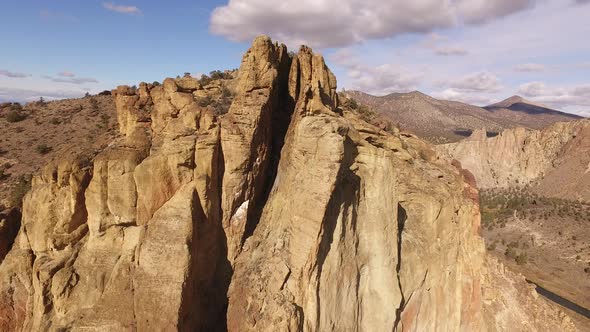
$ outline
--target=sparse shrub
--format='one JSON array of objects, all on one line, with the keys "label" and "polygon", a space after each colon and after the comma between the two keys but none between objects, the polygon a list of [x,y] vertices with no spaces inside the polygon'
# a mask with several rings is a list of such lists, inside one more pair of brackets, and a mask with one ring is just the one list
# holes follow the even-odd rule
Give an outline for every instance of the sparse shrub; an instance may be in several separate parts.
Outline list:
[{"label": "sparse shrub", "polygon": [[222,88],[222,98],[232,98],[234,95],[231,90],[224,86]]},{"label": "sparse shrub", "polygon": [[231,72],[223,72],[219,70],[213,70],[215,71],[211,71],[208,75],[203,74],[199,80],[200,84],[204,86],[209,84],[210,82],[214,80],[227,79],[231,79],[232,77]]},{"label": "sparse shrub", "polygon": [[10,195],[9,200],[10,206],[16,207],[17,206],[21,206],[23,198],[28,191],[30,190],[31,186],[31,181],[32,177],[29,175],[21,175],[16,185],[13,189]]},{"label": "sparse shrub", "polygon": [[97,95],[102,96],[110,96],[112,94],[110,90],[105,90],[101,92]]},{"label": "sparse shrub", "polygon": [[201,107],[206,107],[212,104],[213,103],[213,99],[209,96],[205,96],[205,97],[199,99],[198,104]]},{"label": "sparse shrub", "polygon": [[209,76],[214,80],[223,79],[227,79],[232,77],[227,77],[230,76],[226,74],[226,73],[219,70],[215,70],[210,72]]},{"label": "sparse shrub", "polygon": [[160,82],[156,81],[155,81],[151,84],[154,86],[160,86],[161,85]]},{"label": "sparse shrub", "polygon": [[490,251],[494,251],[496,248],[496,242],[493,242],[487,249]]},{"label": "sparse shrub", "polygon": [[100,116],[101,122],[96,124],[99,129],[103,129],[107,127],[108,127],[109,120],[110,118],[108,114],[102,113]]},{"label": "sparse shrub", "polygon": [[528,259],[527,254],[524,252],[523,252],[515,258],[516,263],[519,265],[523,265],[527,263]]},{"label": "sparse shrub", "polygon": [[371,121],[375,119],[377,115],[374,111],[363,105],[360,105],[356,110],[362,120],[371,123]]},{"label": "sparse shrub", "polygon": [[586,267],[585,269],[584,267],[584,272],[588,273],[589,275],[590,273],[590,267]]},{"label": "sparse shrub", "polygon": [[357,110],[359,106],[358,102],[353,98],[347,97],[345,95],[341,95],[341,100],[343,100],[343,102],[342,106],[348,108],[352,110]]},{"label": "sparse shrub", "polygon": [[13,103],[12,105],[11,103],[10,109],[14,111],[21,111],[23,108],[21,104],[19,103]]},{"label": "sparse shrub", "polygon": [[10,111],[6,116],[6,120],[11,123],[18,122],[25,120],[27,116],[23,113],[19,111],[13,110],[14,111]]},{"label": "sparse shrub", "polygon": [[517,241],[513,241],[509,243],[508,246],[510,248],[518,248],[519,246],[519,242]]},{"label": "sparse shrub", "polygon": [[200,84],[203,86],[207,85],[213,80],[210,77],[204,74],[202,74],[200,79],[199,80]]},{"label": "sparse shrub", "polygon": [[574,235],[573,237],[572,235],[572,240],[577,241],[577,237]]},{"label": "sparse shrub", "polygon": [[517,255],[517,253],[514,248],[510,247],[508,247],[507,249],[506,247],[505,253],[504,253],[507,257],[512,259],[516,259]]},{"label": "sparse shrub", "polygon": [[52,118],[49,122],[51,123],[49,124],[58,125],[61,123],[59,119],[54,117],[55,118]]},{"label": "sparse shrub", "polygon": [[98,101],[94,98],[90,98],[89,101],[90,105],[90,109],[94,112],[98,111]]},{"label": "sparse shrub", "polygon": [[49,153],[52,149],[52,148],[43,143],[36,146],[36,150],[38,153],[43,155]]},{"label": "sparse shrub", "polygon": [[87,98],[89,98],[91,96],[89,92],[86,92],[84,97]]}]

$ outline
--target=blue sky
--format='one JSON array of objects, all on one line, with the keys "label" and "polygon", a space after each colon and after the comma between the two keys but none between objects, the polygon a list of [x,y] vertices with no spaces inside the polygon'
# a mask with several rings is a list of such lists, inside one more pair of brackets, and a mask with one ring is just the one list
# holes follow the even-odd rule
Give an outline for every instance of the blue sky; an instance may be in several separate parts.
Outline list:
[{"label": "blue sky", "polygon": [[238,68],[243,53],[254,36],[265,33],[293,49],[303,42],[325,55],[329,65],[336,74],[341,88],[357,89],[376,94],[419,90],[439,98],[452,99],[483,105],[517,94],[534,101],[567,111],[590,116],[590,44],[586,41],[590,32],[590,0],[584,0],[357,0],[285,0],[275,4],[267,0],[179,1],[7,0],[0,2],[0,38],[5,46],[0,53],[0,100],[35,100],[41,95],[49,99],[80,96],[86,91],[94,93],[119,85],[158,80],[188,72],[196,74],[218,69]]},{"label": "blue sky", "polygon": [[[0,11],[3,17],[0,21],[0,39],[5,46],[0,54],[0,69],[18,74],[33,75],[23,78],[13,78],[0,75],[0,87],[36,90],[63,90],[66,94],[71,91],[88,89],[95,92],[102,89],[110,89],[120,84],[135,84],[141,81],[153,81],[188,72],[197,73],[208,72],[215,69],[239,67],[242,52],[248,47],[248,43],[231,42],[222,37],[209,35],[208,24],[210,11],[223,2],[169,1],[143,1],[137,6],[142,13],[128,14],[106,9],[102,1],[83,1],[63,0],[41,1],[21,0],[0,2]],[[57,75],[64,72],[72,73],[78,78],[91,78],[99,81],[79,84],[60,84],[42,76],[68,78]],[[114,4],[125,6],[134,6],[130,2]]]}]

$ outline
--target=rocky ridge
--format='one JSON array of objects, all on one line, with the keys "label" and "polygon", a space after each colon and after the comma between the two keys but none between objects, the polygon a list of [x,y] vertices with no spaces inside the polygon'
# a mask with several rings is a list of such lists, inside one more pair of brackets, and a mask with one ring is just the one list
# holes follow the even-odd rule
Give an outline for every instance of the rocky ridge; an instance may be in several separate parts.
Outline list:
[{"label": "rocky ridge", "polygon": [[[0,329],[8,331],[138,331],[155,330],[203,331],[418,331],[425,330],[504,331],[520,325],[525,330],[574,330],[572,323],[557,310],[528,293],[526,283],[488,267],[479,228],[479,204],[471,174],[439,157],[430,145],[408,134],[392,135],[361,120],[353,111],[339,107],[335,78],[319,55],[304,47],[292,57],[284,45],[273,44],[267,37],[258,37],[243,58],[237,79],[236,94],[227,114],[219,115],[198,101],[209,93],[193,78],[166,79],[161,87],[142,83],[138,90],[120,86],[114,93],[121,136],[90,161],[73,156],[49,163],[33,180],[32,190],[25,196],[21,229],[0,268]],[[505,297],[520,289],[523,297]],[[512,305],[521,305],[521,311],[509,310]]]},{"label": "rocky ridge", "polygon": [[515,95],[499,102],[484,107],[494,118],[501,118],[514,123],[518,126],[534,129],[542,129],[557,122],[573,121],[582,119],[583,117],[573,114],[563,112],[552,109],[545,105],[534,102]]},{"label": "rocky ridge", "polygon": [[541,130],[530,130],[523,128],[507,129],[495,137],[486,137],[485,130],[477,130],[468,138],[460,142],[437,146],[438,151],[447,152],[473,173],[480,188],[503,188],[514,186],[530,184],[535,186],[537,190],[546,195],[577,200],[590,200],[590,172],[588,171],[590,163],[590,120],[585,119],[576,121],[557,123]]},{"label": "rocky ridge", "polygon": [[358,91],[347,91],[343,93],[375,111],[381,119],[388,120],[398,124],[404,130],[412,132],[420,137],[436,144],[456,142],[461,140],[468,136],[475,130],[483,128],[487,129],[489,136],[493,136],[505,129],[521,127],[535,129],[541,129],[559,121],[570,121],[582,118],[575,115],[557,111],[534,104],[519,97],[513,97],[499,103],[484,107],[480,107],[455,101],[443,100],[436,99],[417,91],[406,93],[394,93],[383,96],[374,96]]}]

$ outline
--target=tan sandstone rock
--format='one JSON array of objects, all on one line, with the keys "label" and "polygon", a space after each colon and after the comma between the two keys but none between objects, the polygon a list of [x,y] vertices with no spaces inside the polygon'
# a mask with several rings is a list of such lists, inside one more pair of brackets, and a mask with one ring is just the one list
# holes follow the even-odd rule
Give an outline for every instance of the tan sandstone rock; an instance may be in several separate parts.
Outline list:
[{"label": "tan sandstone rock", "polygon": [[[321,57],[305,46],[292,58],[284,45],[273,44],[268,37],[258,37],[244,57],[236,79],[210,83],[204,87],[191,77],[164,80],[163,85],[140,84],[139,88],[119,87],[114,92],[121,136],[89,162],[73,157],[50,163],[35,179],[24,203],[22,225],[11,249],[0,265],[0,331],[471,331],[500,330],[512,326],[541,331],[547,326],[569,329],[568,322],[554,323],[560,312],[550,310],[545,322],[534,315],[534,310],[544,307],[528,292],[520,293],[518,302],[511,302],[495,292],[497,282],[504,295],[514,291],[512,275],[498,273],[495,266],[486,263],[483,241],[479,235],[479,209],[473,176],[457,163],[450,163],[426,143],[410,135],[391,134],[361,120],[355,113],[339,105],[335,78]],[[200,98],[218,93],[229,85],[236,94],[227,115],[199,103]],[[522,310],[512,312],[508,305],[522,305]],[[521,132],[513,140],[523,141]]]},{"label": "tan sandstone rock", "polygon": [[495,137],[487,137],[484,130],[477,130],[468,138],[460,142],[441,145],[437,146],[439,150],[448,152],[452,157],[460,161],[465,168],[470,170],[476,177],[480,188],[505,187],[517,184],[525,184],[544,176],[553,165],[555,159],[566,144],[575,137],[581,122],[577,121],[570,123],[557,123],[544,130],[530,130],[523,128],[518,128],[505,130]]}]

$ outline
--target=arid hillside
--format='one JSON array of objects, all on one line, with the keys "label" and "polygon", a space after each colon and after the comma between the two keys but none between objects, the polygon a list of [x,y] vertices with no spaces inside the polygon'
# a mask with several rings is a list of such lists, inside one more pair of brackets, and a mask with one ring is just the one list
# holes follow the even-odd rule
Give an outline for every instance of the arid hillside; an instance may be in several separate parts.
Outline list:
[{"label": "arid hillside", "polygon": [[18,205],[24,194],[23,187],[29,188],[31,176],[39,171],[42,166],[52,160],[70,154],[76,155],[84,154],[91,158],[98,151],[104,148],[117,135],[116,128],[117,122],[114,102],[110,95],[97,95],[79,99],[70,99],[47,102],[33,102],[25,105],[8,103],[0,104],[0,130],[2,134],[0,138],[0,206],[9,207]]},{"label": "arid hillside", "polygon": [[[483,190],[480,194],[483,231],[488,251],[513,270],[525,275],[529,280],[587,310],[590,306],[590,253],[590,135],[590,120],[586,119],[564,123],[556,123],[541,130],[532,130],[523,128],[509,129],[492,138],[487,137],[480,129],[470,137],[460,142],[436,146],[438,150],[447,152],[473,173],[479,187]],[[590,319],[577,315],[576,322],[583,330],[590,329]]]},{"label": "arid hillside", "polygon": [[535,191],[545,196],[575,200],[590,201],[590,120],[585,119],[576,121],[556,123],[542,130],[532,130],[524,128],[518,128],[505,130],[495,137],[489,137],[481,130],[477,130],[468,138],[456,143],[444,144],[436,147],[441,151],[446,151],[474,174],[480,188],[505,188],[529,184]]},{"label": "arid hillside", "polygon": [[538,104],[518,96],[513,96],[500,102],[483,107],[490,112],[490,116],[497,119],[503,119],[522,127],[534,129],[542,129],[554,123],[581,119],[582,117],[552,109],[544,105]]},{"label": "arid hillside", "polygon": [[581,118],[578,116],[552,110],[531,104],[523,99],[511,99],[483,108],[455,101],[438,100],[422,93],[416,91],[408,93],[395,93],[379,97],[356,91],[346,91],[344,94],[378,113],[384,119],[397,124],[401,129],[409,131],[436,144],[442,143],[455,142],[467,137],[475,130],[485,128],[490,136],[494,136],[504,129],[517,127],[534,128],[540,128],[559,121],[569,121]]},{"label": "arid hillside", "polygon": [[[583,308],[590,308],[590,204],[571,200],[545,197],[531,191],[530,187],[485,190],[480,193],[482,214],[483,233],[489,253],[496,257],[512,270],[523,274],[531,281]],[[590,329],[590,317],[573,314],[576,322],[582,331]]]}]

